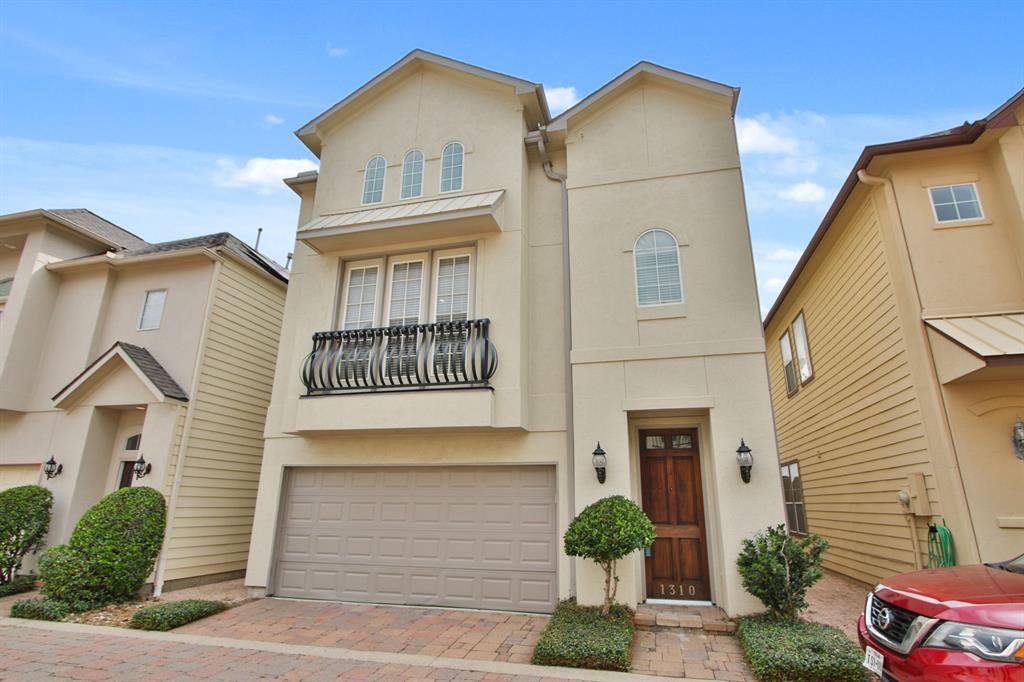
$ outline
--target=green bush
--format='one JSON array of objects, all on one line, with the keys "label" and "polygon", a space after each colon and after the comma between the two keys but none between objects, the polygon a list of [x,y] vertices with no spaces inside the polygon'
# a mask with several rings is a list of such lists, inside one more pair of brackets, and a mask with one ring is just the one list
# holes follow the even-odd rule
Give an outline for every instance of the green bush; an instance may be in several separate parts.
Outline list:
[{"label": "green bush", "polygon": [[758,678],[763,682],[860,682],[866,678],[861,663],[862,651],[838,629],[830,626],[796,619],[786,619],[765,615],[738,619],[737,635]]},{"label": "green bush", "polygon": [[828,543],[818,535],[811,534],[802,539],[792,538],[782,524],[759,532],[752,538],[743,541],[737,565],[745,589],[763,602],[775,616],[794,618],[807,604],[805,597],[807,589],[822,577],[821,565],[823,552],[828,548]]},{"label": "green bush", "polygon": [[162,545],[166,519],[166,510],[163,496],[154,489],[146,487],[128,487],[107,495],[85,513],[78,522],[68,544],[51,547],[41,556],[39,570],[44,595],[67,603],[72,610],[79,611],[134,598],[151,572]]},{"label": "green bush", "polygon": [[34,577],[30,576],[15,576],[13,580],[5,584],[0,584],[0,598],[11,596],[32,590],[34,586]]},{"label": "green bush", "polygon": [[53,497],[52,492],[43,486],[36,485],[16,486],[0,492],[0,585],[5,585],[13,580],[24,558],[28,553],[38,551],[42,546],[49,527]]},{"label": "green bush", "polygon": [[197,599],[188,599],[179,601],[162,603],[144,607],[134,613],[130,622],[130,627],[138,629],[164,631],[173,629],[224,610],[227,606],[223,602]]},{"label": "green bush", "polygon": [[10,613],[11,617],[29,619],[53,621],[63,620],[69,613],[67,605],[62,602],[51,599],[22,599],[12,604]]},{"label": "green bush", "polygon": [[553,615],[535,647],[532,659],[533,664],[595,669],[629,671],[631,664],[631,645],[634,631],[632,610],[620,605],[613,605],[609,614],[603,615],[601,607],[586,607],[577,605],[574,600],[566,600],[559,603]]},{"label": "green bush", "polygon": [[596,562],[605,572],[603,615],[608,615],[615,598],[619,579],[615,572],[616,562],[632,552],[650,547],[655,539],[654,526],[638,505],[623,496],[609,496],[586,507],[571,523],[564,537],[566,555],[588,558]]}]

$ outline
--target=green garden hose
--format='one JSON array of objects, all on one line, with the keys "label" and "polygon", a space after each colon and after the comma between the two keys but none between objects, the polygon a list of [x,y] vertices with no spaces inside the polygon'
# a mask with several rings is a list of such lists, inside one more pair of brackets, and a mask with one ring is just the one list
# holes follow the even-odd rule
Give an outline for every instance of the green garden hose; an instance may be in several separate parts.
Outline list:
[{"label": "green garden hose", "polygon": [[955,565],[952,535],[947,526],[941,526],[934,524],[929,524],[928,539],[928,568],[946,567]]}]

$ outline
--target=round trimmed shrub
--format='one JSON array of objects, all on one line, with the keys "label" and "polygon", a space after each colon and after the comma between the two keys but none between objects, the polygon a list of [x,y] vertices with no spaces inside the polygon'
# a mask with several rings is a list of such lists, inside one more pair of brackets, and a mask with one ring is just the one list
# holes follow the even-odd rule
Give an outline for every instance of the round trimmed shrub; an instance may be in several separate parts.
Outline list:
[{"label": "round trimmed shrub", "polygon": [[107,495],[81,517],[67,545],[51,547],[40,559],[40,577],[43,582],[42,592],[46,596],[63,601],[76,611],[134,598],[153,569],[162,545],[166,521],[166,506],[162,495],[154,489],[146,487],[128,487]]},{"label": "round trimmed shrub", "polygon": [[813,533],[801,539],[791,537],[783,524],[759,532],[752,538],[744,539],[737,564],[744,588],[764,603],[773,615],[793,619],[802,609],[807,608],[806,591],[822,577],[821,565],[823,552],[829,547],[827,541]]},{"label": "round trimmed shrub", "polygon": [[38,551],[42,546],[49,527],[53,497],[52,492],[43,486],[35,485],[16,486],[0,492],[0,586],[12,582],[26,555]]},{"label": "round trimmed shrub", "polygon": [[608,616],[617,592],[618,578],[615,571],[616,561],[633,552],[650,547],[655,539],[654,526],[637,504],[622,496],[610,496],[597,501],[584,509],[571,523],[564,537],[566,555],[588,558],[596,562],[605,571],[604,600],[601,615]]}]

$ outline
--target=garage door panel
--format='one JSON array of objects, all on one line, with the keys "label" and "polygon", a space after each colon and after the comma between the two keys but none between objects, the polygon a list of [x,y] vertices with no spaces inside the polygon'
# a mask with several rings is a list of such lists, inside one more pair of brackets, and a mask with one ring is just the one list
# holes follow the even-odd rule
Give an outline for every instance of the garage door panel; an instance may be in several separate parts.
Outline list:
[{"label": "garage door panel", "polygon": [[557,553],[554,467],[501,467],[336,468],[288,470],[280,536],[275,593],[281,596],[538,611],[552,611],[557,597],[556,572]]}]

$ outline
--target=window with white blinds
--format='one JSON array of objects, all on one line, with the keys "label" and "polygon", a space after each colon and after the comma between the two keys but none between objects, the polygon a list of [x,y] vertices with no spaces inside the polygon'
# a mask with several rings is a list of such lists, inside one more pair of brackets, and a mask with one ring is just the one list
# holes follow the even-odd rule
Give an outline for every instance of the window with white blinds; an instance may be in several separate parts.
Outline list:
[{"label": "window with white blinds", "polygon": [[146,292],[143,306],[138,327],[139,330],[154,330],[160,327],[167,291],[165,290],[154,290]]},{"label": "window with white blinds", "polygon": [[468,319],[469,305],[470,259],[468,254],[454,256],[442,257],[437,260],[437,271],[435,317],[437,322],[447,322]]},{"label": "window with white blinds", "polygon": [[374,326],[377,294],[377,285],[379,266],[375,266],[353,268],[349,271],[345,302],[345,310],[343,328],[347,330],[370,328]]},{"label": "window with white blinds", "polygon": [[645,233],[638,238],[634,246],[634,256],[637,304],[641,306],[659,305],[681,303],[683,299],[678,245],[673,235],[664,230],[656,229]]},{"label": "window with white blinds", "polygon": [[393,263],[391,273],[391,282],[388,321],[388,325],[399,326],[417,324],[420,320],[420,308],[422,289],[423,267],[423,261]]}]

